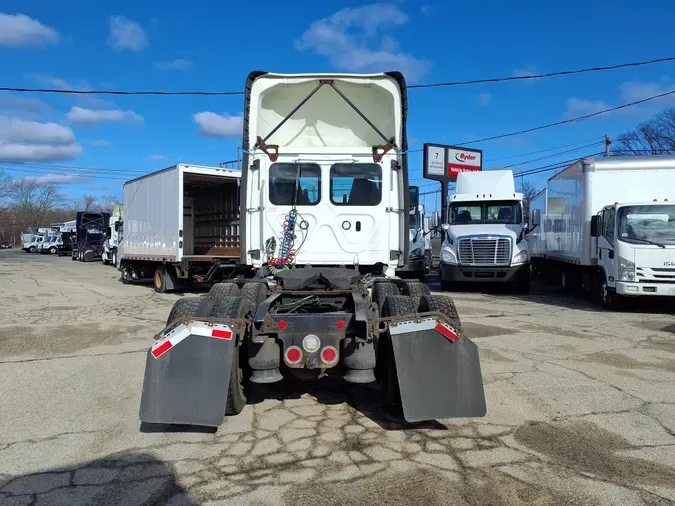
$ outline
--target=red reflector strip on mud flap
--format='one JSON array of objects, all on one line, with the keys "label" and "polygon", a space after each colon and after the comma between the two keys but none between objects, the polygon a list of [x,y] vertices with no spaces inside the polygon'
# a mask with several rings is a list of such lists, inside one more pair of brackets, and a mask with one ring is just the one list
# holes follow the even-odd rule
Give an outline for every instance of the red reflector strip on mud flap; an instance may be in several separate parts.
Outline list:
[{"label": "red reflector strip on mud flap", "polygon": [[188,325],[181,324],[170,330],[164,333],[162,338],[154,343],[151,349],[152,355],[157,359],[189,336],[194,335],[229,340],[233,339],[234,333],[227,324],[211,324],[206,322],[194,321],[190,321]]},{"label": "red reflector strip on mud flap", "polygon": [[486,415],[486,406],[480,362],[476,344],[466,337],[460,338],[460,331],[449,324],[435,317],[429,317],[416,321],[404,319],[392,322],[388,325],[404,417],[407,422],[416,422],[449,418],[482,417]]}]

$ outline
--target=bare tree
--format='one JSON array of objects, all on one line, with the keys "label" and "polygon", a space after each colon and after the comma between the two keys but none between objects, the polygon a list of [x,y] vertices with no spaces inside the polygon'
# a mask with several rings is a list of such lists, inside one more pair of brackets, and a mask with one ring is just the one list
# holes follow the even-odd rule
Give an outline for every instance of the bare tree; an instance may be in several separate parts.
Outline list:
[{"label": "bare tree", "polygon": [[5,169],[0,168],[0,208],[4,207],[9,196],[11,192],[12,181],[8,174],[3,170]]},{"label": "bare tree", "polygon": [[37,227],[47,225],[46,221],[52,211],[58,208],[64,201],[63,196],[59,190],[59,185],[51,183],[44,184],[28,179],[20,179],[12,182],[10,187],[9,202],[9,207],[15,216],[15,222],[22,230],[31,227]]},{"label": "bare tree", "polygon": [[123,197],[121,193],[112,193],[104,195],[98,198],[97,209],[101,212],[112,212],[114,206],[119,204],[123,204]]},{"label": "bare tree", "polygon": [[670,108],[658,114],[653,118],[638,125],[636,129],[622,134],[616,139],[617,147],[613,150],[613,154],[622,155],[659,155],[675,153],[675,108]]},{"label": "bare tree", "polygon": [[524,221],[529,224],[529,212],[530,204],[532,200],[539,192],[530,182],[522,180],[520,191],[523,196],[523,209]]}]

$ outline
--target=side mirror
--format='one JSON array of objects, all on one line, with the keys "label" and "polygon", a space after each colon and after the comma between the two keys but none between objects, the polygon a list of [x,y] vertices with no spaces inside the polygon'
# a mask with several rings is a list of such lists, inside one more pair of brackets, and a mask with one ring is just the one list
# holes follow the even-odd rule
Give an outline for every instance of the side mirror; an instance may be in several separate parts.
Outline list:
[{"label": "side mirror", "polygon": [[449,231],[450,227],[450,225],[446,223],[441,225],[441,229],[445,232]]},{"label": "side mirror", "polygon": [[438,211],[434,211],[432,214],[432,225],[434,228],[438,228],[440,225],[440,215]]},{"label": "side mirror", "polygon": [[599,237],[599,228],[600,230],[599,221],[599,215],[595,215],[591,217],[590,228],[591,237]]},{"label": "side mirror", "polygon": [[541,210],[539,209],[533,209],[531,213],[530,225],[533,228],[541,225]]}]

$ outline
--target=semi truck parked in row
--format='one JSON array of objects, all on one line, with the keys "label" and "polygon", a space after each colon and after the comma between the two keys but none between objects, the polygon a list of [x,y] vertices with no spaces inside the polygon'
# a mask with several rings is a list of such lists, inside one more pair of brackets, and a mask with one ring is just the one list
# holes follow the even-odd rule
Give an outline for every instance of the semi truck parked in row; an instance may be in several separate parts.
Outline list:
[{"label": "semi truck parked in row", "polygon": [[409,203],[410,207],[409,216],[409,254],[407,264],[402,268],[396,271],[397,275],[406,276],[411,274],[420,280],[424,280],[429,271],[431,264],[431,236],[432,232],[429,219],[425,215],[425,210],[423,205],[419,203],[419,188],[416,186],[410,186],[410,199]]},{"label": "semi truck parked in row", "polygon": [[82,211],[77,213],[76,218],[75,237],[76,241],[72,246],[72,259],[84,262],[90,262],[101,258],[103,251],[103,245],[105,241],[105,231],[110,218],[110,213],[104,212],[84,212]]},{"label": "semi truck parked in row", "polygon": [[[236,415],[245,408],[248,383],[274,383],[288,376],[312,381],[331,375],[350,383],[380,383],[386,408],[410,421],[485,416],[486,407],[477,346],[462,334],[459,316],[450,297],[432,295],[423,283],[398,279],[394,273],[406,263],[409,250],[408,217],[407,98],[405,81],[401,73],[280,75],[253,71],[246,80],[242,144],[243,152],[239,269],[247,275],[215,284],[207,295],[181,298],[173,307],[164,328],[148,351],[139,417],[145,423],[220,426],[225,414]],[[130,205],[125,196],[125,252],[127,240],[134,244]],[[174,182],[192,176],[190,172],[174,170]]]},{"label": "semi truck parked in row", "polygon": [[522,194],[515,191],[513,173],[509,169],[473,172],[462,172],[457,177],[455,194],[451,197],[446,215],[449,222],[442,225],[445,235],[441,250],[441,290],[451,290],[454,284],[476,282],[509,283],[515,285],[520,292],[530,292],[530,269],[526,234],[528,230],[523,218]]},{"label": "semi truck parked in row", "polygon": [[156,292],[165,292],[181,289],[195,281],[213,283],[232,275],[239,262],[240,253],[239,202],[241,171],[212,167],[181,164],[126,182],[124,186],[124,239],[121,246],[119,262],[120,278],[124,284],[152,278]]},{"label": "semi truck parked in row", "polygon": [[123,222],[123,205],[119,204],[114,206],[110,217],[108,226],[106,230],[106,239],[103,246],[102,260],[103,264],[117,266],[118,262],[117,260],[121,237],[121,229]]},{"label": "semi truck parked in row", "polygon": [[545,189],[533,200],[530,221],[541,225],[530,234],[531,253],[534,271],[556,278],[564,289],[582,288],[588,292],[595,293],[604,306],[610,309],[617,308],[625,297],[652,296],[675,296],[675,156],[613,156],[604,158],[586,158],[578,161],[549,179]]}]

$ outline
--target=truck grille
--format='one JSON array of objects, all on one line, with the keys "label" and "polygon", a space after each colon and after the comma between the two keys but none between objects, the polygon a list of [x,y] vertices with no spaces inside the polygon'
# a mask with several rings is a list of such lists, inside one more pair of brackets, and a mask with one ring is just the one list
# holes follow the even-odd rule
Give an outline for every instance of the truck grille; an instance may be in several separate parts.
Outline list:
[{"label": "truck grille", "polygon": [[470,238],[465,238],[459,239],[458,244],[459,262],[464,265],[487,266],[497,265],[502,266],[509,266],[511,257],[511,242],[509,238]]}]

